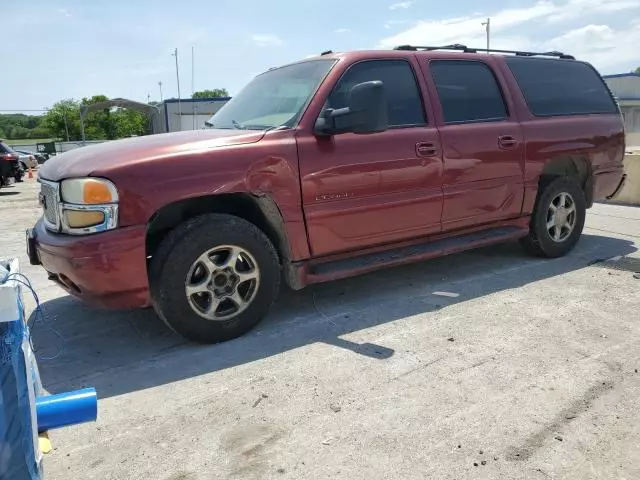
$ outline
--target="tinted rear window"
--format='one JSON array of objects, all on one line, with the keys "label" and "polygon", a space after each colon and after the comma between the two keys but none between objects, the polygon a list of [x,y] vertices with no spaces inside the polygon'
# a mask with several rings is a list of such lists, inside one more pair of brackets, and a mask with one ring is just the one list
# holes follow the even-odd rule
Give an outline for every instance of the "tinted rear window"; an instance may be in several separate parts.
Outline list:
[{"label": "tinted rear window", "polygon": [[611,96],[603,81],[596,71],[588,64],[575,61],[532,58],[506,57],[506,62],[513,73],[531,112],[537,116],[577,115],[582,114],[614,114],[618,112],[617,106]]},{"label": "tinted rear window", "polygon": [[14,153],[14,151],[6,144],[4,142],[0,142],[0,153]]}]

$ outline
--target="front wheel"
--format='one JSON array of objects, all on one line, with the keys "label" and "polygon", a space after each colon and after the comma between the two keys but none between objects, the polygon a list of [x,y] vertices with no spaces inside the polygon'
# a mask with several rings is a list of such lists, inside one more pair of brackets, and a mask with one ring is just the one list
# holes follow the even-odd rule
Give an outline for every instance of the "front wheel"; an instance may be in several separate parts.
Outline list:
[{"label": "front wheel", "polygon": [[586,202],[584,193],[575,180],[569,177],[558,177],[542,183],[540,187],[531,220],[529,234],[520,241],[525,250],[535,255],[553,258],[563,256],[573,249],[579,239],[583,229],[586,215]]},{"label": "front wheel", "polygon": [[238,337],[251,329],[263,319],[278,293],[280,278],[280,266],[276,250],[266,235],[254,225],[238,217],[221,214],[208,214],[189,220],[172,231],[163,241],[153,257],[150,272],[150,284],[154,306],[159,316],[175,331],[190,340],[202,343],[215,343]]}]

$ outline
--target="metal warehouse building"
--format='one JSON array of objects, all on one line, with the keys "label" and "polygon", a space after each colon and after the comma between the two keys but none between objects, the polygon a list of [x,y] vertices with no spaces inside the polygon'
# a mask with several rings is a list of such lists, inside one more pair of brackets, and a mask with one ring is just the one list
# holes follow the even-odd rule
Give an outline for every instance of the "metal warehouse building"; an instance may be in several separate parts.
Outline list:
[{"label": "metal warehouse building", "polygon": [[218,98],[178,99],[169,99],[160,104],[152,114],[152,119],[151,124],[153,128],[153,133],[163,133],[179,131],[194,130],[203,128],[205,122],[225,104],[230,100],[230,97],[220,97]]},{"label": "metal warehouse building", "polygon": [[633,73],[625,73],[623,74],[607,75],[603,76],[610,89],[615,96],[621,108],[624,118],[627,137],[627,146],[632,147],[640,147],[640,75]]}]

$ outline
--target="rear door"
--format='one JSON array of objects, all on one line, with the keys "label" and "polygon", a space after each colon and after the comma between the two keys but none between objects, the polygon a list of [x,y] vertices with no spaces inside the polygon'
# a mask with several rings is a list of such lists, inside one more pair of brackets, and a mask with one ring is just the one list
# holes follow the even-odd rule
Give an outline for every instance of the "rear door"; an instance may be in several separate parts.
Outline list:
[{"label": "rear door", "polygon": [[443,191],[444,195],[442,219],[443,231],[466,227],[519,216],[521,212],[523,199],[524,139],[521,126],[517,120],[507,90],[503,86],[491,65],[491,57],[481,60],[433,60],[424,65],[428,81],[432,83],[438,99],[437,120],[441,138],[443,157]]},{"label": "rear door", "polygon": [[415,74],[414,65],[409,60],[396,58],[361,61],[348,67],[337,82],[326,100],[325,108],[341,108],[347,106],[349,90],[355,84],[378,79],[384,83],[388,101],[389,128],[386,132],[364,135],[348,133],[325,137],[317,136],[310,132],[303,131],[297,136],[303,204],[311,251],[314,256],[360,249],[441,232],[440,218],[442,206],[441,172],[442,166],[438,132],[433,120],[426,117],[419,81]]}]

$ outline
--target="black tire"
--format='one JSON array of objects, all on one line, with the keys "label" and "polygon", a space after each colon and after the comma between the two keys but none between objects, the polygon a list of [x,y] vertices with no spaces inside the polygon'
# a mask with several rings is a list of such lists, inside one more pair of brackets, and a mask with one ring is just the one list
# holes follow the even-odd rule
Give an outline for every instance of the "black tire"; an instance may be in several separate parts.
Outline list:
[{"label": "black tire", "polygon": [[[529,234],[519,241],[525,250],[534,255],[549,258],[562,257],[572,250],[580,238],[584,225],[586,214],[586,202],[584,192],[573,177],[552,177],[541,182],[533,213],[531,218]],[[547,226],[550,204],[562,193],[566,193],[572,198],[575,206],[575,221],[573,229],[567,237],[559,241],[554,240]]]},{"label": "black tire", "polygon": [[[189,340],[208,344],[221,342],[238,337],[250,330],[264,318],[278,294],[281,276],[279,259],[274,246],[265,234],[254,225],[238,217],[224,214],[207,214],[190,219],[170,232],[163,240],[152,258],[149,272],[151,294],[155,310],[162,320],[172,329]],[[247,251],[254,259],[260,271],[259,283],[247,308],[228,320],[208,320],[196,313],[189,303],[185,289],[185,281],[192,265],[204,252],[221,245],[235,245]]]}]

